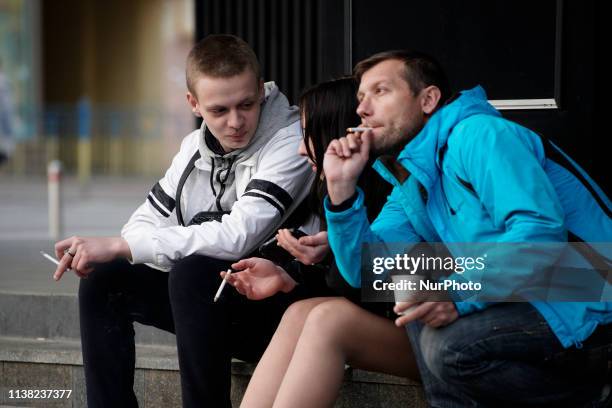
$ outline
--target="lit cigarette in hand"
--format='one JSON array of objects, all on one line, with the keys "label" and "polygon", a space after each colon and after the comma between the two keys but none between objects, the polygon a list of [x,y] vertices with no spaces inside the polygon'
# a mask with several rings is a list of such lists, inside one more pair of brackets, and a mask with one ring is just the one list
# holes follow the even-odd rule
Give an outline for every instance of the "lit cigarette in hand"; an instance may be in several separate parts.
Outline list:
[{"label": "lit cigarette in hand", "polygon": [[[45,251],[40,251],[41,255],[42,255],[47,259],[57,265],[59,265],[59,261],[54,258],[50,255],[44,252]],[[71,270],[69,267],[67,270]]]},{"label": "lit cigarette in hand", "polygon": [[40,251],[41,255],[42,255],[50,261],[57,265],[59,265],[59,261],[58,261],[54,258],[48,254],[43,251]]},{"label": "lit cigarette in hand", "polygon": [[217,302],[226,284],[228,279],[231,274],[231,269],[228,269],[226,274],[219,287],[214,297],[214,302]]}]

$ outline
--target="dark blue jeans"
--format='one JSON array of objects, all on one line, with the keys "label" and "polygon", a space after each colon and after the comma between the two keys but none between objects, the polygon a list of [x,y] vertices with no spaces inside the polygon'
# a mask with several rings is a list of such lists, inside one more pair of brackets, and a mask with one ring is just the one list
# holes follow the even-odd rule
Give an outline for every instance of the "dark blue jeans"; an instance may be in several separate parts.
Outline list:
[{"label": "dark blue jeans", "polygon": [[612,360],[612,325],[600,326],[583,344],[582,348],[564,348],[536,309],[528,303],[506,303],[492,306],[484,311],[461,317],[448,326],[436,329],[415,322],[408,325],[407,330],[417,361],[429,404],[436,408],[461,407],[520,407],[524,406],[545,407],[606,407],[612,400],[609,387],[611,375],[610,364]]}]

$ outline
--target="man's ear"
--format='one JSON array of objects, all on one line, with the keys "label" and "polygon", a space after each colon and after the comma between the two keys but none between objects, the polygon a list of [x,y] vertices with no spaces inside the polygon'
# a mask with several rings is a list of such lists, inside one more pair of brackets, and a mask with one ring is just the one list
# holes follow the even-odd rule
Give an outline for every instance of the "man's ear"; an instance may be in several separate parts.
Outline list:
[{"label": "man's ear", "polygon": [[199,105],[197,99],[188,91],[186,94],[186,98],[191,108],[191,109],[195,116],[200,117],[201,117],[201,115],[199,111]]},{"label": "man's ear", "polygon": [[436,86],[432,85],[425,88],[421,91],[421,106],[422,110],[425,114],[430,115],[436,108],[441,97],[441,90]]}]

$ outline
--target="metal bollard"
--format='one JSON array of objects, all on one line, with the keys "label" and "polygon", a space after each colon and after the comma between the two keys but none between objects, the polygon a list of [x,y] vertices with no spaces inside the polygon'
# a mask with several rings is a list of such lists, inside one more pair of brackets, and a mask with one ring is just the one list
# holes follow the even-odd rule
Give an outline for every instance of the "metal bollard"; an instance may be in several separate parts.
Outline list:
[{"label": "metal bollard", "polygon": [[54,160],[49,163],[47,170],[48,180],[48,208],[49,230],[49,235],[52,240],[57,241],[62,235],[61,199],[60,188],[62,165],[61,161],[57,160]]}]

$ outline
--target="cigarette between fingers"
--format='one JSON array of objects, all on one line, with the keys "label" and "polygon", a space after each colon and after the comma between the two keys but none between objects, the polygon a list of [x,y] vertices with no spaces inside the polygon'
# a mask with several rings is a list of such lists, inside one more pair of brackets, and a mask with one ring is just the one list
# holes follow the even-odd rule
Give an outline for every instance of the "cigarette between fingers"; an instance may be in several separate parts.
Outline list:
[{"label": "cigarette between fingers", "polygon": [[230,275],[231,275],[231,269],[232,268],[228,269],[216,293],[213,300],[215,303],[219,298],[220,296],[222,291],[226,284]]}]

